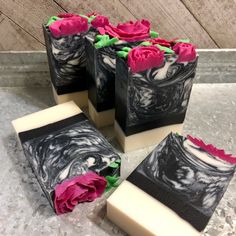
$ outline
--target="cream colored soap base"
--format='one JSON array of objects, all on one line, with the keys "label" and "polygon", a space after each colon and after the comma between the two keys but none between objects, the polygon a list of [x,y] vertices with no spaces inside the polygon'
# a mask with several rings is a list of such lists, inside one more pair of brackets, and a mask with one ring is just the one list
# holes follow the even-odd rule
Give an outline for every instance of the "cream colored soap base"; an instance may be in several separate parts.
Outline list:
[{"label": "cream colored soap base", "polygon": [[15,128],[16,132],[17,133],[18,133],[38,128],[45,126],[49,124],[54,123],[59,121],[76,115],[81,113],[82,112],[78,106],[72,101],[65,103],[48,108],[31,114],[25,116],[12,121],[13,127]]},{"label": "cream colored soap base", "polygon": [[88,100],[88,104],[89,114],[91,119],[95,124],[97,128],[99,128],[111,125],[114,123],[115,113],[115,109],[112,109],[100,112],[97,112],[95,108],[92,104],[90,100]]},{"label": "cream colored soap base", "polygon": [[123,151],[126,152],[133,151],[139,149],[144,148],[148,146],[155,145],[159,144],[170,132],[176,132],[180,134],[182,133],[183,125],[183,123],[179,124],[170,125],[157,128],[131,135],[127,136],[125,134],[117,122],[116,120],[114,124],[115,134],[117,139],[121,146]]},{"label": "cream colored soap base", "polygon": [[88,92],[87,90],[83,91],[76,92],[70,93],[59,95],[57,93],[53,85],[52,86],[53,94],[56,104],[61,104],[70,101],[74,101],[78,106],[82,108],[83,107],[87,107],[88,105]]},{"label": "cream colored soap base", "polygon": [[146,193],[130,182],[125,180],[112,195],[108,198],[107,203],[107,217],[121,228],[130,235],[139,236],[149,236],[153,235],[158,236],[200,236],[200,233],[187,222],[180,217],[172,210],[157,200]]}]

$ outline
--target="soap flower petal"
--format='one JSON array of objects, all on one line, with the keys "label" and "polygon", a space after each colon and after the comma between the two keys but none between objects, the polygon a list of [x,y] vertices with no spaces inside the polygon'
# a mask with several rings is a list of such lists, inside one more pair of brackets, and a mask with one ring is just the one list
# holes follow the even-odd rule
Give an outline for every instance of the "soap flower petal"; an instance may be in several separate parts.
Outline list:
[{"label": "soap flower petal", "polygon": [[63,18],[68,18],[76,16],[80,16],[79,15],[72,13],[61,13],[57,15],[58,17]]},{"label": "soap flower petal", "polygon": [[131,70],[131,72],[135,73],[147,70],[148,69],[155,67],[159,67],[163,64],[164,60],[164,52],[159,49],[158,47],[154,46],[138,46],[129,51],[128,56],[128,64]]},{"label": "soap flower petal", "polygon": [[195,46],[189,43],[179,42],[177,42],[173,47],[174,52],[178,55],[177,62],[190,62],[195,60],[197,55],[196,54]]},{"label": "soap flower petal", "polygon": [[165,47],[171,47],[171,42],[165,39],[161,38],[152,38],[154,39],[147,40],[147,41],[152,43],[153,45],[158,44]]},{"label": "soap flower petal", "polygon": [[116,26],[110,24],[103,27],[98,28],[100,34],[107,34],[113,37],[115,37],[128,42],[140,41],[146,39],[150,37],[150,23],[148,20],[142,19],[143,20],[138,20],[135,22],[132,21],[124,23],[120,23]]},{"label": "soap flower petal", "polygon": [[54,37],[58,38],[59,37],[72,35],[77,34],[84,32],[86,32],[88,29],[88,19],[84,18],[80,16],[73,16],[65,18],[64,18],[61,20],[56,21],[52,23],[49,27],[50,31]]},{"label": "soap flower petal", "polygon": [[96,18],[91,21],[91,25],[95,28],[101,27],[105,27],[105,26],[109,25],[109,21],[108,17],[100,15],[99,15],[95,17]]},{"label": "soap flower petal", "polygon": [[216,148],[216,147],[211,144],[205,144],[201,139],[193,137],[189,135],[188,134],[187,139],[188,139],[194,144],[210,154],[223,160],[227,162],[232,164],[236,164],[236,157],[235,157],[230,154],[226,154],[224,151],[224,150]]},{"label": "soap flower petal", "polygon": [[84,175],[77,176],[70,179],[66,180],[59,184],[55,186],[55,193],[54,204],[55,210],[58,215],[63,213],[72,212],[75,206],[79,203],[90,201],[94,200],[102,195],[106,188],[107,182],[105,178],[96,174],[97,173],[91,172],[89,172]]}]

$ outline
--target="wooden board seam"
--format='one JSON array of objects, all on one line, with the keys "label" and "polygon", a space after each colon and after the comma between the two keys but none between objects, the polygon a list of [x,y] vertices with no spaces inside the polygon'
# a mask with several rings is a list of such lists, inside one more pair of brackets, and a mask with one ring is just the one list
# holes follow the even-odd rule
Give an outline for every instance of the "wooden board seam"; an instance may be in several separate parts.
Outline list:
[{"label": "wooden board seam", "polygon": [[180,0],[181,2],[190,13],[193,17],[198,23],[202,28],[208,35],[211,39],[216,45],[219,49],[220,47],[213,37],[212,36],[208,31],[202,24],[199,20],[193,13],[189,7],[187,6],[183,0]]},{"label": "wooden board seam", "polygon": [[15,24],[22,30],[31,37],[35,39],[36,41],[45,46],[45,44],[39,40],[34,36],[26,30],[20,25],[16,22],[3,12],[1,10],[0,13],[9,20]]}]

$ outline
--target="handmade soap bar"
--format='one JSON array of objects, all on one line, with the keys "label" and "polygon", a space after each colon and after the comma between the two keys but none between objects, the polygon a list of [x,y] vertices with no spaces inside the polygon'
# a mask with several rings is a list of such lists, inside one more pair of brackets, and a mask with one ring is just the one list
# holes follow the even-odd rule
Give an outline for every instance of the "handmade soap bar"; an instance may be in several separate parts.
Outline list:
[{"label": "handmade soap bar", "polygon": [[81,107],[87,106],[88,93],[87,91],[88,87],[88,83],[86,75],[86,60],[84,44],[84,37],[85,33],[57,37],[53,36],[49,29],[50,28],[43,24],[43,28],[45,41],[51,78],[54,96],[56,103],[58,104],[72,100],[74,101]]},{"label": "handmade soap bar", "polygon": [[[181,55],[168,48],[171,53],[160,50],[156,45],[154,46],[139,46],[129,51],[128,55],[128,59],[123,57],[118,57],[116,65],[116,75],[115,94],[116,98],[115,127],[117,137],[124,151],[129,151],[147,146],[156,144],[172,131],[181,133],[182,127],[185,117],[197,64],[197,55],[189,61],[179,61]],[[148,56],[145,55],[153,55],[149,58]],[[183,58],[187,60],[190,58]]]},{"label": "handmade soap bar", "polygon": [[115,78],[116,46],[105,47],[101,48],[95,48],[92,41],[86,38],[86,42],[87,68],[89,79],[88,101],[89,112],[90,116],[98,128],[99,127],[103,127],[114,123],[115,109],[114,111],[115,99]]},{"label": "handmade soap bar", "polygon": [[76,102],[81,107],[87,106],[88,102],[87,85],[88,83],[86,73],[86,61],[84,41],[85,34],[90,38],[93,38],[97,32],[96,28],[103,27],[109,23],[109,19],[105,16],[99,15],[93,12],[86,15],[69,13],[63,13],[56,16],[52,16],[49,20],[46,26],[43,25],[46,46],[53,88],[53,92],[55,100],[58,104],[61,103],[72,100]]},{"label": "handmade soap bar", "polygon": [[132,47],[138,45],[138,42],[150,37],[150,23],[146,20],[139,20],[135,22],[131,21],[123,24],[119,24],[116,26],[109,24],[104,27],[97,28],[100,34],[96,35],[95,41],[91,41],[86,36],[86,45],[87,65],[87,69],[89,76],[89,88],[88,92],[89,106],[89,113],[96,126],[99,127],[114,124],[115,92],[115,81],[116,59],[116,52],[120,50],[124,47]]},{"label": "handmade soap bar", "polygon": [[200,235],[200,232],[204,229],[227,188],[229,182],[234,175],[236,159],[230,155],[225,154],[223,150],[219,150],[211,145],[207,145],[200,140],[190,136],[186,137],[171,133],[157,146],[118,188],[107,200],[107,214],[110,219],[131,235],[136,235],[181,236],[186,235],[191,236]]},{"label": "handmade soap bar", "polygon": [[[96,196],[96,186],[88,186],[83,181],[90,181],[90,175],[94,176],[97,175],[96,179],[96,183],[100,184],[100,180],[104,182],[106,188],[106,180],[104,177],[116,175],[118,178],[120,169],[120,157],[114,151],[112,147],[90,122],[81,110],[76,106],[74,102],[68,102],[26,116],[15,120],[12,123],[19,137],[24,152],[43,190],[51,205],[58,214],[64,213],[72,210],[74,206],[80,202],[93,200]],[[81,184],[85,188],[83,193],[79,190],[65,188],[63,196],[67,194],[73,196],[72,202],[66,202],[66,208],[58,211],[58,207],[57,203],[58,197],[57,192],[64,186],[71,185],[75,180],[76,177],[76,186]],[[75,193],[81,193],[84,198],[77,198]],[[79,182],[82,175],[82,183]],[[86,199],[86,193],[90,195]]]}]

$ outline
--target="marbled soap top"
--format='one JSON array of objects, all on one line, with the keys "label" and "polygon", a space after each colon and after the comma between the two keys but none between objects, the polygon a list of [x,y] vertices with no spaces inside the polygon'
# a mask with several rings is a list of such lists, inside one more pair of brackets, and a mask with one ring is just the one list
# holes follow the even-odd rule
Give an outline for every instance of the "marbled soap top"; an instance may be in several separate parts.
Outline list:
[{"label": "marbled soap top", "polygon": [[158,184],[165,188],[169,192],[175,193],[176,197],[191,205],[206,215],[211,216],[223,195],[227,187],[230,180],[233,176],[235,169],[235,165],[210,154],[196,145],[186,138],[172,133],[156,147],[152,153],[140,164],[136,170],[154,183]]},{"label": "marbled soap top", "polygon": [[89,171],[93,171],[99,174],[107,168],[113,162],[121,159],[114,151],[112,147],[108,142],[96,129],[90,122],[86,119],[50,133],[27,141],[23,143],[23,147],[25,154],[33,167],[37,177],[46,191],[52,197],[53,192],[56,185],[66,179],[79,175],[84,174]]}]

